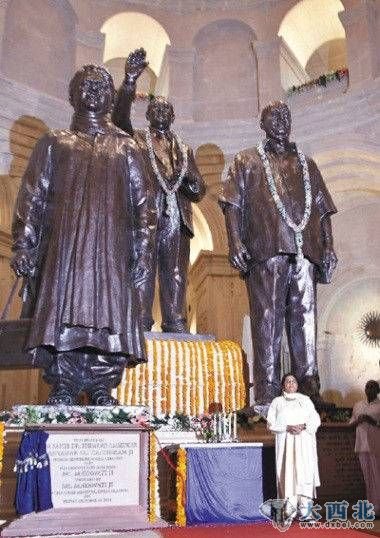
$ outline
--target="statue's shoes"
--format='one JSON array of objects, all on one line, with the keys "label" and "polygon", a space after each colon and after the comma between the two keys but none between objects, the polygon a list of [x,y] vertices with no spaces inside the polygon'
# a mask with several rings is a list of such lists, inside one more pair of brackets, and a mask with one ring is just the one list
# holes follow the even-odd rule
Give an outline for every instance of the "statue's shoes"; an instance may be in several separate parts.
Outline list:
[{"label": "statue's shoes", "polygon": [[105,386],[101,386],[90,392],[89,391],[89,396],[92,404],[98,406],[115,406],[119,405],[118,400],[113,397],[109,394],[108,390]]},{"label": "statue's shoes", "polygon": [[68,389],[65,385],[59,385],[51,391],[46,403],[48,405],[75,405],[77,402],[76,398],[73,395]]}]

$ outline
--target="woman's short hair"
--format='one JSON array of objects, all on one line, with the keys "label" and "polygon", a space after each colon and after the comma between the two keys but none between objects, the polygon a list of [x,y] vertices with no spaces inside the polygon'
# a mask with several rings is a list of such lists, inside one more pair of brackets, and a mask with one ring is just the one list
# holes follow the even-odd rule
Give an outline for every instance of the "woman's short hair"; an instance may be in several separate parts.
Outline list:
[{"label": "woman's short hair", "polygon": [[375,380],[370,380],[366,383],[365,388],[376,390],[376,393],[379,394],[380,392],[380,383]]},{"label": "woman's short hair", "polygon": [[284,374],[281,380],[281,386],[283,389],[285,381],[287,377],[292,376],[296,381],[299,386],[299,381],[297,377],[294,373],[290,372]]}]

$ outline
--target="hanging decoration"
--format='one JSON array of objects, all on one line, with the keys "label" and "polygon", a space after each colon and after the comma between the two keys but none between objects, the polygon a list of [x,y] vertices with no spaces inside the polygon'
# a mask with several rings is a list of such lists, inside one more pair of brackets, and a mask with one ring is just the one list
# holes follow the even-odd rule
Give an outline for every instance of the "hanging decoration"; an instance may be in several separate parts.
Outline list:
[{"label": "hanging decoration", "polygon": [[225,412],[233,412],[246,406],[246,383],[244,375],[244,356],[240,345],[231,341],[202,341],[198,342],[167,340],[146,340],[148,363],[140,364],[132,369],[125,369],[122,380],[115,395],[122,405],[143,405],[149,407],[154,415],[158,416],[162,414],[195,416],[207,412],[212,402],[219,402]]},{"label": "hanging decoration", "polygon": [[157,452],[158,449],[157,444],[157,439],[155,433],[151,431],[150,436],[149,451],[149,515],[148,513],[150,523],[154,523],[157,518],[156,510],[157,512],[158,494],[158,483]]},{"label": "hanging decoration", "polygon": [[149,126],[145,130],[146,142],[152,168],[160,186],[164,192],[166,197],[166,215],[173,218],[176,212],[177,204],[176,194],[179,189],[188,170],[188,161],[187,148],[176,133],[172,133],[182,154],[182,164],[180,172],[176,180],[173,185],[169,186],[166,180],[162,176],[158,167],[155,154],[154,152],[153,143]]},{"label": "hanging decoration", "polygon": [[304,83],[298,86],[293,86],[286,91],[288,96],[306,91],[312,90],[317,87],[326,87],[334,81],[340,81],[349,78],[349,73],[348,68],[342,68],[335,71],[322,75],[317,78],[310,81]]},{"label": "hanging decoration", "polygon": [[5,426],[4,422],[0,422],[0,475],[2,471],[2,470],[4,454],[4,448],[5,430]]},{"label": "hanging decoration", "polygon": [[177,504],[176,515],[176,525],[183,527],[187,526],[186,525],[186,488],[187,466],[187,460],[186,449],[182,448],[179,448],[177,454],[177,467],[176,490],[176,500]]},{"label": "hanging decoration", "polygon": [[295,237],[295,243],[297,252],[296,256],[297,266],[300,267],[304,258],[302,247],[303,247],[303,237],[302,233],[307,225],[311,214],[312,197],[309,170],[305,155],[303,153],[298,147],[296,148],[298,157],[302,167],[302,172],[305,194],[305,205],[304,214],[300,222],[296,224],[289,215],[278,193],[269,160],[266,154],[263,143],[261,143],[256,147],[264,167],[266,177],[271,195],[278,211],[285,222],[293,230]]}]

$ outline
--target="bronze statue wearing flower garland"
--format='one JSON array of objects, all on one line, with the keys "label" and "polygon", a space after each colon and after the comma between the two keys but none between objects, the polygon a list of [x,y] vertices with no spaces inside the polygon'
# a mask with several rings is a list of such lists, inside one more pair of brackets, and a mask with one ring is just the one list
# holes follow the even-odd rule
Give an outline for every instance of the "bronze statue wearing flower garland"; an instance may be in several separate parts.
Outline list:
[{"label": "bronze statue wearing flower garland", "polygon": [[144,329],[149,331],[153,324],[152,311],[156,274],[158,272],[162,321],[162,331],[183,333],[187,331],[186,300],[187,276],[189,263],[190,241],[194,234],[193,230],[191,202],[200,202],[205,193],[205,185],[197,168],[192,150],[181,141],[171,127],[175,118],[173,105],[164,97],[155,97],[150,101],[145,115],[149,123],[149,127],[143,131],[133,130],[130,119],[131,106],[136,93],[136,81],[147,65],[145,50],[139,49],[129,55],[126,64],[126,75],[117,97],[112,117],[115,124],[132,135],[139,146],[145,159],[150,180],[150,188],[155,200],[156,219],[150,231],[154,236],[154,249],[151,254],[150,263],[146,279],[140,289]]},{"label": "bronze statue wearing flower garland", "polygon": [[300,389],[319,403],[319,380],[316,356],[316,282],[329,283],[337,262],[333,247],[330,215],[337,211],[314,161],[305,157],[296,145],[289,141],[291,126],[290,109],[283,102],[276,102],[269,105],[261,113],[261,128],[266,132],[266,139],[256,147],[244,150],[237,154],[230,168],[220,201],[225,216],[229,246],[229,254],[231,265],[241,272],[246,282],[249,297],[254,358],[254,387],[256,404],[266,406],[280,393],[281,366],[280,361],[281,341],[284,323],[287,331],[291,360],[291,368],[300,380]]}]

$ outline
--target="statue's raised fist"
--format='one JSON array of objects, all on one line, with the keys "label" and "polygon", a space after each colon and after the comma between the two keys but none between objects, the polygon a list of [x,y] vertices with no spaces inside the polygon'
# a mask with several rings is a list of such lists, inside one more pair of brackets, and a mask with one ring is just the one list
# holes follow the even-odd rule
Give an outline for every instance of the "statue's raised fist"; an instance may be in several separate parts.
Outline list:
[{"label": "statue's raised fist", "polygon": [[139,48],[130,53],[127,58],[126,62],[125,71],[127,76],[135,80],[140,76],[144,69],[148,66],[148,62],[146,60],[146,52],[143,48]]}]

